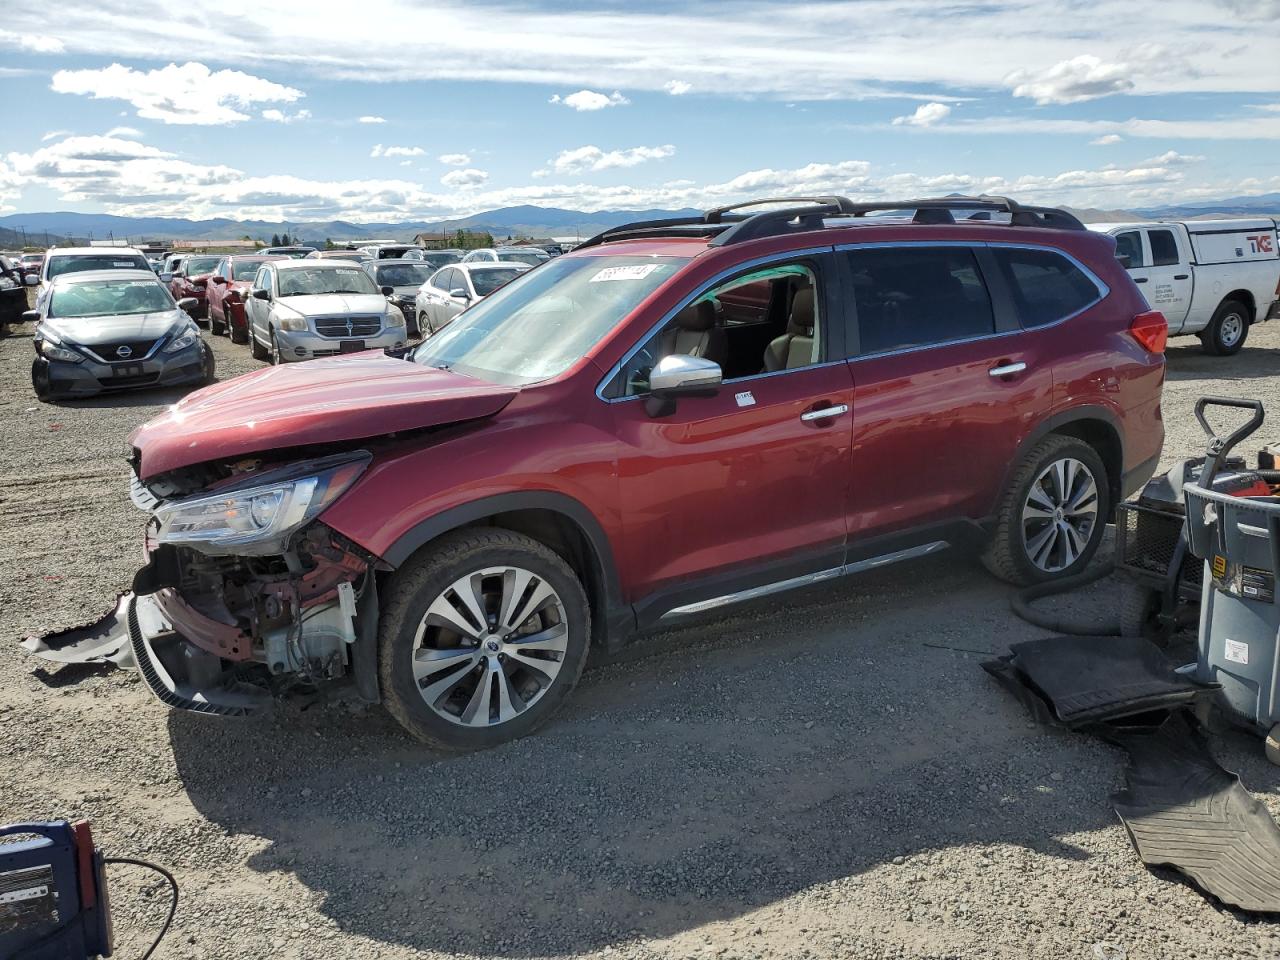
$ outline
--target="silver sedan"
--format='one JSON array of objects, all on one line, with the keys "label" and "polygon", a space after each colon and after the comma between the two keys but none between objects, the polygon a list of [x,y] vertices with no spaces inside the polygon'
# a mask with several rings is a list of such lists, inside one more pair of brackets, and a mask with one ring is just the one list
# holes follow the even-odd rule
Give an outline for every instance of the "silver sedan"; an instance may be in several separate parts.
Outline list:
[{"label": "silver sedan", "polygon": [[527,264],[511,262],[473,262],[455,264],[436,271],[427,282],[422,285],[416,297],[414,310],[417,320],[417,327],[423,336],[429,336],[438,331],[469,306],[532,268]]}]

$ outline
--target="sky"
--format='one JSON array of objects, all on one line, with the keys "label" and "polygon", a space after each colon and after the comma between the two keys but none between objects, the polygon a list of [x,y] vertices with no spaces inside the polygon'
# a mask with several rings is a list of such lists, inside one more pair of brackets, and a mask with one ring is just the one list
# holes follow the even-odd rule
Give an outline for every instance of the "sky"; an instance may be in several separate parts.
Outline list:
[{"label": "sky", "polygon": [[35,5],[0,29],[0,80],[9,109],[0,132],[0,213],[69,210],[139,216],[371,222],[446,218],[523,203],[586,210],[703,207],[759,196],[837,193],[864,200],[989,191],[1031,202],[1114,209],[1280,191],[1280,0],[849,0],[842,2],[535,0],[480,2],[417,0],[221,0],[216,4],[161,4],[138,0],[56,0]]}]

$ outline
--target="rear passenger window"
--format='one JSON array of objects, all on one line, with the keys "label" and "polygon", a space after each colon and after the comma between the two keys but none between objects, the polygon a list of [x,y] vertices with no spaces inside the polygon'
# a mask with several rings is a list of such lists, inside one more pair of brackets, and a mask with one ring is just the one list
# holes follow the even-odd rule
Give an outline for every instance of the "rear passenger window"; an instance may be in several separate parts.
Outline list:
[{"label": "rear passenger window", "polygon": [[1050,324],[1074,315],[1099,300],[1101,293],[1094,281],[1070,260],[1056,252],[1049,250],[991,246],[991,251],[1009,286],[1022,326],[1027,328]]},{"label": "rear passenger window", "polygon": [[1116,236],[1117,249],[1116,250],[1117,256],[1126,257],[1128,261],[1126,269],[1140,268],[1148,265],[1144,262],[1143,249],[1140,232],[1135,231],[1121,233]]},{"label": "rear passenger window", "polygon": [[993,334],[995,330],[991,301],[973,252],[966,247],[898,247],[881,249],[852,250],[847,253],[853,279],[861,354],[869,354],[904,348],[927,346]]},{"label": "rear passenger window", "polygon": [[1179,260],[1177,244],[1172,232],[1167,230],[1151,230],[1148,234],[1152,255],[1152,266],[1178,265]]}]

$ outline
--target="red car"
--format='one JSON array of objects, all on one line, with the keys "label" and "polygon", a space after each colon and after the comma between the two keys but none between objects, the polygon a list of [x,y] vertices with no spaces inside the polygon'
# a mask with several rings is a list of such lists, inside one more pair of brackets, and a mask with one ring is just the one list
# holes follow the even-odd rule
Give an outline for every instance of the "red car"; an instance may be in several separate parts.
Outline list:
[{"label": "red car", "polygon": [[260,265],[265,262],[288,258],[280,256],[230,256],[222,258],[214,269],[206,284],[207,308],[211,332],[215,334],[228,334],[233,343],[244,344],[249,342],[244,300]]},{"label": "red car", "polygon": [[[145,537],[149,560],[115,615],[88,636],[127,636],[143,677],[163,702],[208,713],[244,713],[279,690],[345,678],[425,742],[449,749],[480,748],[529,733],[553,713],[575,685],[590,647],[615,647],[638,631],[754,598],[959,545],[975,547],[995,574],[1020,585],[1074,575],[1090,561],[1114,506],[1150,478],[1161,452],[1165,325],[1115,258],[1115,242],[1061,211],[983,197],[861,205],[833,196],[760,213],[750,203],[693,217],[618,227],[513,280],[400,360],[374,351],[263,370],[195,392],[133,434],[134,501],[153,515]],[[56,647],[82,635],[45,638]]]},{"label": "red car", "polygon": [[177,301],[186,298],[194,299],[197,303],[189,312],[192,318],[198,320],[210,318],[207,297],[207,285],[219,263],[224,258],[220,255],[193,254],[187,257],[179,270],[173,273],[169,286],[170,292]]}]

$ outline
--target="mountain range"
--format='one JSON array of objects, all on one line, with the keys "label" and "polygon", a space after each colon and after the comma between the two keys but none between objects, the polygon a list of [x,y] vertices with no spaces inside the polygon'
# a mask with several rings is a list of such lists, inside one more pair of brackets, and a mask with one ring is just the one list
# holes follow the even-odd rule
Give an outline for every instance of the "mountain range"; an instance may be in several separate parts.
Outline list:
[{"label": "mountain range", "polygon": [[[418,233],[452,232],[461,229],[492,234],[497,239],[512,237],[586,237],[625,222],[694,215],[701,211],[690,209],[611,210],[587,212],[559,208],[522,205],[501,208],[451,220],[360,223],[338,220],[313,222],[217,219],[198,220],[154,217],[132,217],[72,212],[17,213],[0,216],[0,247],[15,248],[27,244],[44,246],[50,243],[126,237],[130,242],[176,240],[227,240],[245,237],[269,241],[272,235],[286,232],[311,245],[321,246],[326,238],[338,242],[367,238],[408,240]],[[1217,217],[1280,216],[1280,192],[1125,210],[1077,209],[1073,211],[1085,222],[1115,222],[1144,219],[1205,219]]]}]

